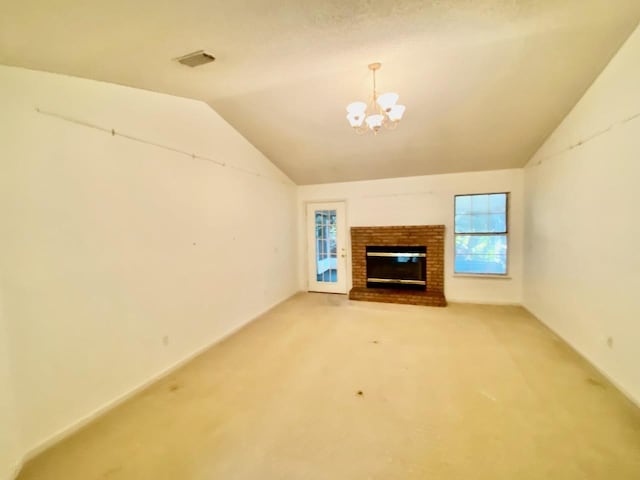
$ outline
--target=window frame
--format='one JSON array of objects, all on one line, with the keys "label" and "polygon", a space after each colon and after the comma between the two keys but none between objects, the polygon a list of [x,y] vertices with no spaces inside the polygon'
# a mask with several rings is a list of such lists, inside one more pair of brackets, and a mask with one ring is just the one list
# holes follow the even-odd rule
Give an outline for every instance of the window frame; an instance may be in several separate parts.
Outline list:
[{"label": "window frame", "polygon": [[[453,201],[453,276],[483,277],[488,278],[509,278],[510,270],[510,243],[509,239],[510,235],[510,198],[511,192],[503,191],[497,191],[495,192],[482,192],[458,194],[454,194]],[[504,273],[489,273],[467,272],[456,272],[456,240],[458,235],[471,236],[495,236],[500,235],[505,237],[507,247],[506,260],[506,269]],[[496,194],[503,194],[506,196],[505,203],[505,231],[500,233],[492,232],[456,233],[456,201],[457,197],[481,195],[494,195]]]}]

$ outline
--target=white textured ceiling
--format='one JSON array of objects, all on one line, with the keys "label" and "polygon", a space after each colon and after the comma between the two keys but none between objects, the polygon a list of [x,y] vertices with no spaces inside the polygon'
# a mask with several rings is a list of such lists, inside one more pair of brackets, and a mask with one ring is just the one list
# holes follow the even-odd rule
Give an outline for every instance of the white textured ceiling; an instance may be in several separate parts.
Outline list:
[{"label": "white textured ceiling", "polygon": [[[518,167],[522,166],[578,100],[640,20],[640,0],[277,0],[206,0],[111,0],[104,2],[61,0],[22,0],[0,4],[0,63],[90,78],[204,100],[299,184]],[[345,118],[345,104],[370,96],[370,76],[366,65],[379,60],[383,65],[378,77],[379,91],[396,90],[408,110],[398,129],[378,135],[355,136]],[[211,52],[218,58],[213,64],[191,69],[170,60],[200,48]]]}]

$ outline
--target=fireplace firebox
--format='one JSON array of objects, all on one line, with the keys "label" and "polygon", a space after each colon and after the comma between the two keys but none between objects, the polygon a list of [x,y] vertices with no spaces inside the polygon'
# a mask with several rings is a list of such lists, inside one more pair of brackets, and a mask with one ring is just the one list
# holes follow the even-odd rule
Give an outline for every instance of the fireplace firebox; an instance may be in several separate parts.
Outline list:
[{"label": "fireplace firebox", "polygon": [[410,290],[426,290],[427,279],[426,274],[426,246],[366,246],[366,282],[367,288],[390,288]]}]

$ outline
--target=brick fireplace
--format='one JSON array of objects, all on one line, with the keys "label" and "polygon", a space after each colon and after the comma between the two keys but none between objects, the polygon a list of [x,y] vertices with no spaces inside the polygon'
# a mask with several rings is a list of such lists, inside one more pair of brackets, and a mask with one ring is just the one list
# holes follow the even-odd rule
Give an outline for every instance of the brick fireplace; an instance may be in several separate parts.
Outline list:
[{"label": "brick fireplace", "polygon": [[[352,279],[353,287],[349,293],[349,299],[356,300],[435,306],[446,306],[446,299],[444,295],[444,237],[445,229],[444,225],[426,225],[418,226],[351,227],[352,266]],[[388,247],[397,247],[401,251],[407,251],[407,247],[422,247],[422,252],[426,246],[426,286],[411,289],[401,288],[402,285],[394,285],[389,288],[379,288],[377,282],[367,282],[367,247],[371,251],[394,250]],[[372,288],[375,283],[378,288]]]}]

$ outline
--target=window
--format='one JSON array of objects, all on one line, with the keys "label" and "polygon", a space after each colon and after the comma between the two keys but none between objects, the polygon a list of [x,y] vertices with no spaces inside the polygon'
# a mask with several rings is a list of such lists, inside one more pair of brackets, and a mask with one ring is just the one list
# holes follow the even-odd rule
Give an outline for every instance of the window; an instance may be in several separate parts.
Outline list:
[{"label": "window", "polygon": [[494,193],[490,194],[455,195],[455,252],[454,273],[506,275],[507,271],[508,217],[508,193]]}]

